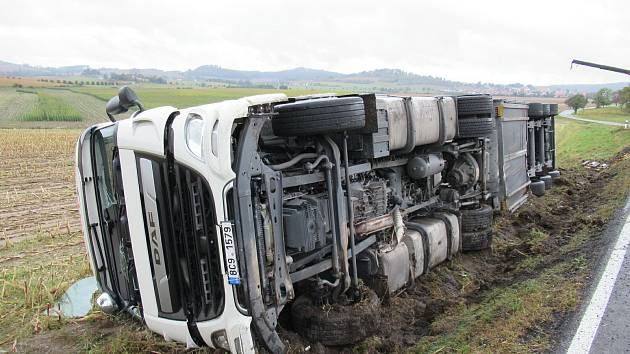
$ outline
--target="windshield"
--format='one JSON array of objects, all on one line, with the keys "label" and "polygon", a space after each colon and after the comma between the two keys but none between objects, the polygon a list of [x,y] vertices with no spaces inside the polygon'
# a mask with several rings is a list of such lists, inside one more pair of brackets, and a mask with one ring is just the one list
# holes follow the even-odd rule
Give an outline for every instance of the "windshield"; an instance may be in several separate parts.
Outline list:
[{"label": "windshield", "polygon": [[113,291],[127,302],[138,298],[137,293],[137,283],[135,275],[126,211],[118,151],[116,141],[117,123],[96,131],[93,136],[92,155],[93,168],[95,180],[96,196],[99,212],[100,226],[103,237],[103,248],[104,254],[107,259],[108,270],[113,281]]},{"label": "windshield", "polygon": [[114,186],[113,167],[112,163],[114,159],[114,150],[116,149],[115,140],[116,125],[113,125],[96,132],[95,136],[94,155],[96,167],[97,186],[102,208],[107,209],[116,204],[116,200],[114,192]]}]

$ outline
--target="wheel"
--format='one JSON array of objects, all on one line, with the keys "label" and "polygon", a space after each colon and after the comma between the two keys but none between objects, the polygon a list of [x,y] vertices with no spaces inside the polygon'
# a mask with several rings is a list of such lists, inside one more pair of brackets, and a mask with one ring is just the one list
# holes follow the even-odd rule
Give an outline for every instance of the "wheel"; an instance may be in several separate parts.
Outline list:
[{"label": "wheel", "polygon": [[355,304],[347,306],[335,305],[330,308],[314,305],[309,295],[299,296],[292,305],[291,312],[293,327],[300,335],[314,342],[318,342],[324,345],[334,346],[354,344],[374,334],[378,329],[380,321],[379,310],[379,299],[375,292],[369,288],[365,288],[362,300]]},{"label": "wheel", "polygon": [[473,116],[480,117],[491,117],[493,110],[493,104],[492,97],[488,95],[464,95],[457,97],[457,112],[459,117],[469,117]]},{"label": "wheel", "polygon": [[489,248],[491,246],[493,237],[493,230],[490,228],[484,230],[471,232],[462,232],[462,251],[477,251]]},{"label": "wheel", "polygon": [[544,117],[550,116],[550,105],[548,104],[542,104],[543,112],[543,116],[546,116]]},{"label": "wheel", "polygon": [[559,112],[558,104],[550,104],[550,110],[549,114],[552,115],[557,115]]},{"label": "wheel", "polygon": [[543,181],[545,185],[545,189],[551,189],[553,183],[552,178],[550,175],[540,176],[540,180]]},{"label": "wheel", "polygon": [[466,118],[464,119],[458,119],[458,137],[464,138],[475,137],[481,137],[490,135],[494,130],[496,128],[496,124],[494,118]]},{"label": "wheel", "polygon": [[529,103],[528,116],[531,117],[542,117],[543,115],[543,107],[541,103]]},{"label": "wheel", "polygon": [[459,117],[469,117],[473,116],[478,117],[491,117],[493,110],[493,106],[492,97],[488,95],[464,95],[457,97],[457,112]]},{"label": "wheel", "polygon": [[488,205],[482,204],[478,208],[472,209],[461,209],[462,221],[462,232],[472,232],[480,230],[486,229],[492,226],[493,215],[493,211],[492,207]]},{"label": "wheel", "polygon": [[363,100],[359,97],[348,97],[338,98],[335,97],[331,98],[324,98],[299,101],[275,106],[274,111],[278,114],[272,119],[273,133],[279,136],[306,136],[332,133],[363,128],[365,125],[365,114]]},{"label": "wheel", "polygon": [[543,196],[545,193],[546,188],[545,187],[545,182],[543,181],[532,181],[530,185],[530,189],[532,193],[536,196]]}]

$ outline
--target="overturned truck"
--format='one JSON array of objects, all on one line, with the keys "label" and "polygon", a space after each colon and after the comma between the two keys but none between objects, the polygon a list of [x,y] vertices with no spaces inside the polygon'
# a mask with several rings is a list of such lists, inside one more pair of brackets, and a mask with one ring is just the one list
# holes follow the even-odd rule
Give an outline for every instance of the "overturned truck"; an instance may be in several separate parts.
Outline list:
[{"label": "overturned truck", "polygon": [[[306,338],[328,345],[348,345],[372,334],[378,322],[377,310],[379,298],[388,297],[461,251],[482,250],[491,246],[493,213],[501,209],[513,211],[526,200],[532,178],[535,184],[557,174],[555,170],[552,112],[557,112],[557,105],[546,105],[546,115],[533,105],[535,123],[530,124],[530,107],[481,95],[450,97],[404,97],[369,94],[336,96],[328,95],[289,98],[283,94],[261,95],[183,109],[166,107],[144,110],[132,90],[124,88],[106,105],[111,121],[85,130],[77,144],[77,187],[84,234],[94,273],[103,292],[96,302],[105,312],[126,311],[168,340],[182,341],[189,346],[210,346],[238,353],[255,352],[256,342],[274,353],[287,351],[276,331],[279,315],[290,311],[294,329]],[[114,116],[138,105],[139,109],[129,119],[115,121]],[[544,132],[532,145],[530,127]],[[337,308],[323,313],[323,304]]]}]

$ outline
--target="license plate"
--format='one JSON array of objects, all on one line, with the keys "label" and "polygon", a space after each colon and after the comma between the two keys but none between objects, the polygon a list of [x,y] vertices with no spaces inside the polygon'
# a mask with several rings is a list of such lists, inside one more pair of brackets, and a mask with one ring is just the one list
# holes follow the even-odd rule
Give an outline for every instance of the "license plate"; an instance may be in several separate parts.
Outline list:
[{"label": "license plate", "polygon": [[221,231],[223,235],[226,265],[226,271],[228,278],[228,283],[232,285],[239,285],[241,282],[237,260],[236,253],[236,245],[234,237],[233,228],[233,224],[230,222],[221,222]]}]

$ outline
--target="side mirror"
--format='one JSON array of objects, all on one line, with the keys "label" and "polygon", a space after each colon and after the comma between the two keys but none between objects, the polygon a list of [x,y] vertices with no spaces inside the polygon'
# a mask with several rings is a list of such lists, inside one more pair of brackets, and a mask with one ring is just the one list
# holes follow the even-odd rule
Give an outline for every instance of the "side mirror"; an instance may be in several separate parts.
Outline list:
[{"label": "side mirror", "polygon": [[113,122],[116,120],[112,117],[115,115],[127,112],[130,107],[137,106],[139,109],[139,111],[144,111],[143,107],[140,103],[137,95],[130,87],[124,86],[120,88],[117,96],[112,97],[106,104],[106,112],[111,121]]}]

